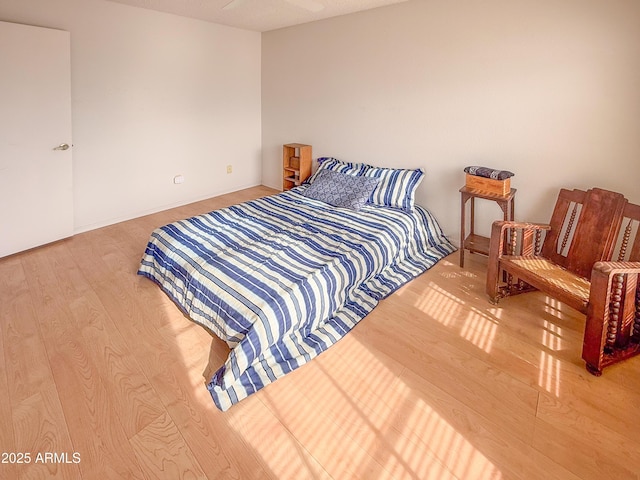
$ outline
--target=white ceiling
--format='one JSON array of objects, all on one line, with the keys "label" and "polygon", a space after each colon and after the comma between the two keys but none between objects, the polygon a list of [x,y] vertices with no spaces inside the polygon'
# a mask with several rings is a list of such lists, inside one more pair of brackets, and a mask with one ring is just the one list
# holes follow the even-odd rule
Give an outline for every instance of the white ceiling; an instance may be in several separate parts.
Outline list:
[{"label": "white ceiling", "polygon": [[114,2],[173,14],[244,29],[262,32],[337,16],[397,3],[401,3],[408,0],[234,0],[235,3],[228,8],[224,9],[232,0],[107,0]]}]

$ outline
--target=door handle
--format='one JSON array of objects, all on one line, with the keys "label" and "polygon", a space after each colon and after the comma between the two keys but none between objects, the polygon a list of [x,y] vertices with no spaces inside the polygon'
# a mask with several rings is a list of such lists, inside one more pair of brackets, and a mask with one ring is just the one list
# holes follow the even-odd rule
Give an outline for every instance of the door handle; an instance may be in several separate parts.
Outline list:
[{"label": "door handle", "polygon": [[63,150],[67,150],[71,147],[68,144],[64,143],[63,143],[58,146],[53,148],[53,150],[60,150],[65,151]]}]

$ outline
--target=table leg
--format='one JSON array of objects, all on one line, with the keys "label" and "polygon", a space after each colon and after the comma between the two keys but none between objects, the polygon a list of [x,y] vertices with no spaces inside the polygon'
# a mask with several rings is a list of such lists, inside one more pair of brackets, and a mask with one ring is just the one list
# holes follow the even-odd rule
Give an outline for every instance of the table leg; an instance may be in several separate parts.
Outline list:
[{"label": "table leg", "polygon": [[465,217],[466,209],[466,203],[467,197],[463,192],[461,195],[461,219],[460,236],[459,255],[460,267],[463,268],[464,266],[464,247],[465,233],[466,221]]}]

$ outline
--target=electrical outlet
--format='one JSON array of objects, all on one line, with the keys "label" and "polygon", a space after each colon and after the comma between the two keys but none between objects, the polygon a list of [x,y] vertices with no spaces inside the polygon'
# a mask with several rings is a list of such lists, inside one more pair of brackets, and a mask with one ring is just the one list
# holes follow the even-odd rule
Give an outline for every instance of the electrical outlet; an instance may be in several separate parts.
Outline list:
[{"label": "electrical outlet", "polygon": [[232,165],[227,165],[227,174],[231,174],[232,172]]}]

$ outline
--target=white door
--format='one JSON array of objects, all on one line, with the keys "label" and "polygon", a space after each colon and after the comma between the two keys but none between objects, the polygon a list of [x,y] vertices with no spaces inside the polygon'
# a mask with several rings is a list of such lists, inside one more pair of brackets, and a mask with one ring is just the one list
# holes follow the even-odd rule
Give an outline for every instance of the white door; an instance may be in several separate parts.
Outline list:
[{"label": "white door", "polygon": [[0,22],[0,257],[4,256],[73,235],[73,214],[70,73],[70,32],[4,22]]}]

